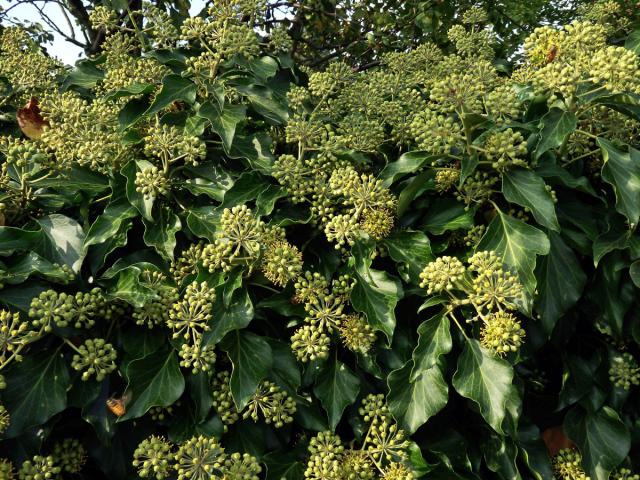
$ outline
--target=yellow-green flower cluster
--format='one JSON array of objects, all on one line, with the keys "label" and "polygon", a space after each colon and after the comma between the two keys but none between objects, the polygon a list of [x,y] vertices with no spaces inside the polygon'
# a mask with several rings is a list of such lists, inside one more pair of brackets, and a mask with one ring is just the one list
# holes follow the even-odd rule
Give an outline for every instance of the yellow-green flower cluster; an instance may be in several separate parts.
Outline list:
[{"label": "yellow-green flower cluster", "polygon": [[569,449],[561,449],[553,459],[553,466],[556,477],[560,480],[588,480],[590,479],[583,470],[582,463],[582,457],[577,450]]},{"label": "yellow-green flower cluster", "polygon": [[240,419],[240,414],[237,410],[231,393],[230,382],[230,373],[224,370],[219,372],[218,372],[212,383],[213,397],[212,404],[223,424],[226,431],[228,425],[231,425]]},{"label": "yellow-green flower cluster", "polygon": [[55,81],[56,75],[62,72],[62,64],[52,57],[45,55],[40,47],[29,35],[24,29],[17,27],[4,27],[0,36],[0,76],[7,78],[11,85],[19,94],[17,98],[19,105],[32,96],[37,96],[45,92],[55,90]]},{"label": "yellow-green flower cluster", "polygon": [[202,254],[202,264],[212,272],[221,269],[227,271],[237,265],[251,265],[259,258],[263,242],[266,236],[265,223],[258,219],[246,205],[242,205],[224,209],[221,216],[219,229],[217,233],[215,242],[204,247]]},{"label": "yellow-green flower cluster", "polygon": [[42,98],[42,115],[49,125],[44,130],[40,141],[55,154],[58,165],[68,168],[75,164],[108,174],[117,169],[131,158],[132,153],[129,147],[122,143],[122,136],[118,119],[119,109],[116,105],[98,97],[91,103],[70,92],[59,94],[47,94]]},{"label": "yellow-green flower cluster", "polygon": [[12,480],[16,477],[14,475],[15,473],[12,462],[5,458],[0,458],[0,478],[8,480]]},{"label": "yellow-green flower cluster", "polygon": [[36,455],[30,460],[24,461],[18,473],[19,480],[33,480],[52,479],[57,478],[61,471],[61,467],[57,465],[53,456],[44,456]]},{"label": "yellow-green flower cluster", "polygon": [[9,427],[11,422],[11,418],[9,413],[4,405],[0,404],[0,434],[4,433]]},{"label": "yellow-green flower cluster", "polygon": [[523,343],[525,333],[518,318],[508,311],[518,309],[523,300],[523,288],[518,278],[505,267],[501,259],[493,251],[479,251],[469,258],[467,267],[456,257],[443,256],[427,264],[420,276],[422,280],[421,287],[426,289],[427,295],[446,293],[450,303],[449,311],[452,315],[455,308],[463,306],[471,306],[477,315],[472,320],[482,320],[482,326],[480,332],[482,345],[491,350],[497,355],[504,355],[518,350]]},{"label": "yellow-green flower cluster", "polygon": [[78,292],[74,295],[62,292],[58,293],[53,290],[44,291],[39,296],[32,299],[29,311],[29,315],[34,326],[42,328],[48,333],[55,326],[62,328],[70,326],[76,328],[92,328],[98,320],[109,320],[120,311],[116,302],[109,302],[105,296],[99,288],[95,288],[88,292]]},{"label": "yellow-green flower cluster", "polygon": [[153,166],[136,173],[135,183],[136,187],[136,191],[142,193],[145,199],[149,200],[153,200],[160,195],[166,195],[170,189],[170,180],[165,176],[165,172],[157,167]]},{"label": "yellow-green flower cluster", "polygon": [[75,370],[83,372],[81,377],[83,381],[88,381],[94,374],[98,382],[102,381],[109,374],[117,368],[115,361],[117,357],[117,353],[111,344],[100,338],[88,339],[80,346],[74,349],[77,353],[73,356],[71,365]]},{"label": "yellow-green flower cluster", "polygon": [[250,418],[255,422],[262,416],[267,424],[272,424],[276,428],[280,428],[293,421],[293,415],[296,411],[296,402],[290,395],[272,382],[267,380],[261,382],[256,391],[249,401],[242,415],[243,418]]},{"label": "yellow-green flower cluster", "polygon": [[521,133],[508,128],[502,131],[494,133],[487,138],[484,146],[486,158],[492,162],[493,168],[502,172],[514,166],[526,166],[527,164],[521,157],[527,153],[527,149],[526,142]]},{"label": "yellow-green flower cluster", "polygon": [[614,383],[615,386],[628,390],[633,386],[637,386],[640,385],[640,367],[632,355],[627,352],[621,353],[623,354],[616,355],[612,358],[609,373],[610,380]]},{"label": "yellow-green flower cluster", "polygon": [[339,436],[330,432],[321,432],[311,439],[308,447],[309,457],[304,475],[306,479],[314,480],[335,479],[383,479],[391,478],[397,480],[413,479],[413,473],[404,463],[407,457],[406,452],[408,445],[403,432],[392,421],[382,396],[372,394],[366,397],[360,410],[367,429],[359,449],[352,444],[350,448],[346,448]]},{"label": "yellow-green flower cluster", "polygon": [[613,472],[610,478],[613,480],[640,480],[640,474],[634,474],[630,469],[624,468],[620,468]]},{"label": "yellow-green flower cluster", "polygon": [[21,320],[19,312],[12,313],[6,310],[0,310],[0,365],[4,366],[12,360],[21,361],[23,357],[19,354],[25,346],[39,338],[39,333],[30,329],[27,321]]},{"label": "yellow-green flower cluster", "polygon": [[67,438],[55,444],[52,455],[59,466],[61,467],[62,471],[72,474],[76,474],[81,471],[86,461],[86,451],[82,444],[76,439]]},{"label": "yellow-green flower cluster", "polygon": [[140,443],[134,452],[133,457],[133,465],[137,470],[138,475],[143,478],[154,478],[157,480],[162,480],[170,476],[171,474],[173,456],[172,451],[173,445],[162,437],[152,435]]},{"label": "yellow-green flower cluster", "polygon": [[177,447],[162,437],[152,436],[142,441],[135,450],[134,455],[133,465],[138,471],[138,475],[143,478],[154,478],[158,480],[176,477],[180,480],[208,480],[212,479],[235,480],[257,480],[262,470],[256,458],[246,453],[239,453],[227,454],[217,438],[200,435],[189,438]]},{"label": "yellow-green flower cluster", "polygon": [[199,138],[193,135],[189,135],[179,128],[171,125],[155,125],[144,139],[144,153],[153,161],[159,161],[165,174],[166,174],[170,165],[179,161],[192,165],[198,165],[199,160],[203,159],[206,155],[206,147],[203,141]]},{"label": "yellow-green flower cluster", "polygon": [[462,147],[464,140],[464,135],[462,131],[462,127],[457,120],[450,116],[446,116],[429,109],[426,109],[415,116],[410,126],[411,131],[417,146],[420,150],[424,150],[434,155],[447,155]]},{"label": "yellow-green flower cluster", "polygon": [[267,279],[278,286],[283,287],[290,281],[296,279],[302,272],[303,263],[302,256],[297,247],[294,246],[285,241],[277,241],[266,246],[262,261],[261,269]]}]

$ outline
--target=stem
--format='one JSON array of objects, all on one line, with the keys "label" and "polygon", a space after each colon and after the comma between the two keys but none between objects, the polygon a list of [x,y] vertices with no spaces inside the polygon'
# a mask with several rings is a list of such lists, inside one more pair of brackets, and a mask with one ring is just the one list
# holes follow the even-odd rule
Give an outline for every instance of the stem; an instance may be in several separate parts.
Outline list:
[{"label": "stem", "polygon": [[77,347],[70,341],[66,338],[63,338],[63,341],[68,345],[76,352],[79,354],[81,354],[81,353]]}]

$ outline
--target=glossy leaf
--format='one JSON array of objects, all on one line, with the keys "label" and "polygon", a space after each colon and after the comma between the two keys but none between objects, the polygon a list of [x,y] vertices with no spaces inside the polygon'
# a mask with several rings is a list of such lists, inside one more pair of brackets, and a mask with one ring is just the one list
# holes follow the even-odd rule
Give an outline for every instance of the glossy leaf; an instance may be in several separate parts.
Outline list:
[{"label": "glossy leaf", "polygon": [[616,209],[626,217],[631,224],[637,224],[640,217],[640,152],[630,147],[629,148],[629,154],[618,149],[611,143],[603,138],[599,138],[598,143],[601,148],[603,156],[604,164],[602,168],[602,178],[614,188],[616,199]]},{"label": "glossy leaf", "polygon": [[562,145],[565,140],[576,128],[577,124],[577,120],[574,114],[570,111],[553,108],[541,120],[541,128],[539,140],[535,150],[535,158],[540,158],[546,152]]},{"label": "glossy leaf", "polygon": [[560,228],[556,214],[553,200],[549,192],[546,190],[544,181],[533,171],[524,169],[512,169],[502,176],[503,185],[502,189],[506,200],[526,208],[530,210],[538,223],[543,226],[551,230],[558,232]]},{"label": "glossy leaf", "polygon": [[323,368],[322,373],[314,388],[314,393],[320,401],[328,416],[330,429],[334,431],[343,414],[345,408],[354,403],[360,389],[360,381],[348,367],[333,356]]}]

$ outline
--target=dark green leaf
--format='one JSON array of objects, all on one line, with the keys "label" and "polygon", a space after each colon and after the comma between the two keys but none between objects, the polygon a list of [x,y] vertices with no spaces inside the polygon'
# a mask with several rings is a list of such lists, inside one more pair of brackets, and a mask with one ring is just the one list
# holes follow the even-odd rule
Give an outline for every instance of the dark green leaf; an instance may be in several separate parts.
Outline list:
[{"label": "dark green leaf", "polygon": [[419,283],[419,275],[425,265],[434,259],[428,237],[422,232],[406,230],[396,232],[382,241],[387,248],[389,255],[395,262],[400,263],[403,267],[407,269],[409,277],[413,283]]},{"label": "dark green leaf", "polygon": [[562,145],[568,136],[576,129],[577,123],[575,115],[569,111],[553,108],[542,118],[540,136],[538,143],[536,147],[534,156],[537,160],[546,152]]},{"label": "dark green leaf", "polygon": [[546,190],[544,181],[533,171],[525,169],[512,169],[502,176],[503,185],[502,189],[506,200],[526,208],[530,210],[538,223],[543,226],[551,230],[558,232],[560,228],[556,215],[554,203],[550,193]]},{"label": "dark green leaf", "polygon": [[239,330],[244,328],[252,321],[254,314],[254,309],[246,289],[242,288],[234,291],[232,295],[229,305],[225,307],[222,295],[218,295],[214,309],[214,319],[211,325],[211,330],[205,333],[204,338],[205,343],[209,345],[214,345],[221,341],[226,334],[234,330]]},{"label": "dark green leaf", "polygon": [[411,435],[430,418],[439,412],[448,402],[448,386],[444,379],[440,366],[435,364],[429,368],[414,369],[414,363],[411,359],[401,368],[390,373],[387,380],[389,389],[387,397],[387,402],[389,409],[402,428]]},{"label": "dark green leaf", "polygon": [[384,182],[384,186],[388,187],[393,184],[396,180],[407,174],[416,172],[427,163],[437,159],[438,157],[423,151],[411,151],[403,154],[395,161],[387,164],[378,177]]},{"label": "dark green leaf", "polygon": [[598,411],[591,413],[584,412],[580,407],[576,407],[569,411],[564,420],[563,427],[568,436],[578,445],[583,458],[582,465],[593,480],[608,480],[610,472],[623,461],[630,449],[630,434],[624,423],[613,409],[605,406]]},{"label": "dark green leaf", "polygon": [[521,281],[528,292],[532,296],[536,289],[536,280],[534,273],[536,262],[536,255],[545,255],[549,253],[550,245],[548,238],[542,231],[502,212],[500,210],[490,224],[485,234],[477,247],[477,251],[492,250],[502,257],[505,263],[517,271]]},{"label": "dark green leaf", "polygon": [[127,381],[127,391],[131,393],[131,402],[127,409],[126,414],[118,419],[121,421],[138,418],[145,414],[151,407],[158,406],[166,407],[174,403],[183,394],[185,383],[175,352],[161,349],[142,358],[135,360],[128,364],[125,374]]},{"label": "dark green leaf", "polygon": [[266,377],[271,369],[273,361],[271,348],[265,339],[252,333],[242,330],[237,330],[228,334],[220,344],[221,348],[226,351],[233,366],[230,383],[232,393],[236,406],[240,411],[244,408],[262,380]]},{"label": "dark green leaf", "polygon": [[138,212],[126,199],[118,199],[117,201],[109,203],[102,214],[94,222],[91,226],[84,241],[85,248],[91,245],[104,243],[115,236],[119,232],[122,225],[127,220],[136,216]]},{"label": "dark green leaf", "polygon": [[231,149],[237,126],[241,122],[246,118],[246,107],[242,105],[225,104],[223,109],[215,102],[207,102],[200,107],[198,114],[211,122],[212,129],[221,137],[225,151],[229,153]]},{"label": "dark green leaf", "polygon": [[448,318],[441,313],[432,318],[421,323],[417,330],[419,337],[418,343],[412,355],[414,366],[409,379],[413,382],[421,372],[426,371],[436,366],[441,356],[450,352],[452,347],[452,341],[450,331],[450,324]]},{"label": "dark green leaf", "polygon": [[635,53],[635,54],[640,55],[640,29],[637,29],[630,33],[625,42],[625,48]]},{"label": "dark green leaf", "polygon": [[425,218],[422,227],[430,233],[440,235],[447,231],[454,230],[471,228],[474,224],[474,213],[473,209],[466,209],[464,204],[451,198],[436,198],[427,210],[424,217]]},{"label": "dark green leaf", "polygon": [[546,334],[550,335],[558,319],[579,300],[586,282],[586,276],[573,252],[564,242],[558,234],[550,232],[549,236],[550,244],[549,254],[541,259],[536,269],[536,277],[538,281],[538,287],[539,295],[536,300],[536,308],[539,313],[542,324]]},{"label": "dark green leaf", "polygon": [[332,356],[323,369],[314,388],[314,392],[328,415],[329,423],[331,430],[334,431],[342,416],[344,409],[349,405],[353,404],[360,390],[360,381],[347,366]]},{"label": "dark green leaf", "polygon": [[514,393],[512,384],[513,374],[513,369],[505,360],[495,357],[493,353],[483,348],[476,339],[467,339],[463,351],[458,360],[458,367],[453,377],[453,386],[462,396],[468,398],[477,404],[483,417],[496,432],[503,434],[503,423],[508,414],[507,409],[507,404]]},{"label": "dark green leaf", "polygon": [[192,105],[195,100],[197,89],[196,85],[189,79],[173,74],[169,74],[164,77],[162,81],[162,88],[144,115],[151,115],[158,112],[167,107],[176,101],[184,101]]},{"label": "dark green leaf", "polygon": [[369,324],[375,329],[384,332],[390,344],[396,322],[395,307],[402,294],[402,287],[399,281],[385,272],[371,269],[371,261],[372,245],[358,242],[353,249],[353,256],[350,261],[354,265],[357,282],[351,294],[351,301],[355,310],[366,314]]},{"label": "dark green leaf", "polygon": [[136,178],[136,174],[144,169],[153,167],[153,164],[145,160],[140,160],[136,161],[130,161],[121,169],[121,173],[126,179],[126,195],[129,201],[146,220],[153,220],[152,213],[153,204],[154,202],[152,198],[146,197],[140,192],[136,190],[137,187],[135,183]]},{"label": "dark green leaf", "polygon": [[24,357],[23,362],[16,362],[5,372],[7,388],[3,392],[4,405],[10,416],[10,425],[4,434],[4,438],[16,437],[30,427],[42,424],[54,415],[65,409],[67,400],[67,391],[70,386],[70,380],[68,370],[62,355],[59,349],[45,351],[34,351]]},{"label": "dark green leaf", "polygon": [[182,227],[180,219],[168,208],[164,208],[158,211],[157,218],[153,221],[149,221],[143,217],[143,221],[145,228],[144,236],[143,236],[145,244],[155,248],[157,252],[165,258],[169,260],[173,259],[176,242],[175,235]]},{"label": "dark green leaf", "polygon": [[602,151],[604,164],[602,168],[602,178],[613,187],[616,197],[616,210],[624,215],[632,225],[637,224],[640,217],[640,152],[630,147],[628,154],[618,149],[610,142],[602,138],[598,138],[598,143]]}]

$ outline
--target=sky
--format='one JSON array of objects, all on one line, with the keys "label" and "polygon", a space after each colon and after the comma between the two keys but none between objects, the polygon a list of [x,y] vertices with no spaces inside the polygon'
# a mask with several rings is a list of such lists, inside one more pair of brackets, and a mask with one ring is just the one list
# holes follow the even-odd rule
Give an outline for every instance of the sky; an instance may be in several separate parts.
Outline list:
[{"label": "sky", "polygon": [[[82,58],[83,53],[81,48],[69,42],[65,41],[61,35],[52,32],[54,36],[53,42],[45,45],[49,54],[53,55],[69,65],[73,65],[78,59]],[[21,20],[36,21],[40,21],[40,16],[38,11],[33,5],[27,4],[23,4],[11,10],[10,16]],[[56,25],[60,29],[70,34],[71,31],[58,5],[47,3],[43,9]],[[191,7],[190,11],[193,16],[200,12],[206,2],[203,0],[191,0]],[[14,3],[14,0],[0,0],[0,7],[6,9]],[[76,35],[80,38],[82,38],[77,27],[73,26],[76,30]],[[51,31],[43,22],[39,22],[44,26],[46,30]]]}]

